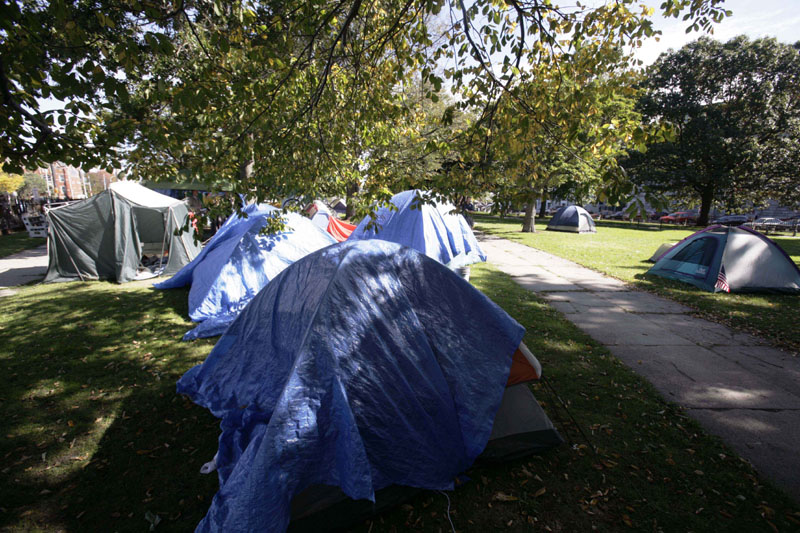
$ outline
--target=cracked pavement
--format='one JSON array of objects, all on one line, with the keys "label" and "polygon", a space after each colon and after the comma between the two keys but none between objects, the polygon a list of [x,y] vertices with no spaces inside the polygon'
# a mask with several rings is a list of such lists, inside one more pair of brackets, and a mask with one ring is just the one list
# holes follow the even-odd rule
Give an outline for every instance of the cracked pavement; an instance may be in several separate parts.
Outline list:
[{"label": "cracked pavement", "polygon": [[[721,438],[742,457],[751,462],[758,471],[800,502],[800,359],[795,354],[772,347],[762,339],[691,315],[690,308],[652,294],[632,289],[623,282],[550,254],[502,238],[476,233],[489,262],[512,277],[522,287],[538,294],[571,321],[653,385],[665,399],[680,405],[710,433]],[[566,233],[564,238],[581,238]]]}]

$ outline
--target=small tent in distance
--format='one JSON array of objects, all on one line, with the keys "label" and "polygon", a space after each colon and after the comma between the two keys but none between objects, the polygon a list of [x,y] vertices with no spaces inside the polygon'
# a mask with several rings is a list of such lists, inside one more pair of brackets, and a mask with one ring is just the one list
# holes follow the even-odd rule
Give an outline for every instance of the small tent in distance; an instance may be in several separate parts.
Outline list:
[{"label": "small tent in distance", "polygon": [[198,256],[171,278],[154,286],[158,289],[169,289],[190,285],[189,298],[189,317],[200,324],[184,336],[185,340],[220,335],[250,300],[281,271],[294,262],[312,252],[335,243],[334,238],[318,227],[310,220],[296,213],[289,213],[285,218],[285,229],[275,234],[265,235],[260,232],[270,217],[279,215],[279,209],[265,204],[249,204],[242,210],[246,218],[235,213],[224,223]]},{"label": "small tent in distance", "polygon": [[693,234],[680,242],[662,256],[647,273],[688,283],[711,292],[780,292],[795,293],[800,292],[800,269],[778,245],[760,233],[745,227],[712,226]]},{"label": "small tent in distance", "polygon": [[44,282],[105,279],[122,283],[135,279],[142,266],[141,261],[143,254],[160,256],[156,272],[169,275],[176,272],[193,259],[200,251],[200,246],[194,240],[194,229],[190,226],[187,232],[177,232],[186,222],[189,210],[184,202],[162,195],[129,180],[111,183],[108,189],[85,200],[51,210],[47,213],[49,266]]},{"label": "small tent in distance", "polygon": [[554,214],[547,226],[546,230],[579,233],[596,233],[596,226],[591,216],[586,210],[579,206],[573,205],[569,205],[561,208]]}]

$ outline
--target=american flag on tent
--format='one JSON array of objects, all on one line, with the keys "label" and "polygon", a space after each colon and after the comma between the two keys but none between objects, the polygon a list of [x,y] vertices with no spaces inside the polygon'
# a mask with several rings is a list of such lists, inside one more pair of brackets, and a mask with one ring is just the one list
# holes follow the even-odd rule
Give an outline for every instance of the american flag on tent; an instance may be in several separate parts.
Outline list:
[{"label": "american flag on tent", "polygon": [[726,292],[730,293],[730,288],[728,284],[725,272],[724,266],[721,266],[715,286],[716,289]]}]

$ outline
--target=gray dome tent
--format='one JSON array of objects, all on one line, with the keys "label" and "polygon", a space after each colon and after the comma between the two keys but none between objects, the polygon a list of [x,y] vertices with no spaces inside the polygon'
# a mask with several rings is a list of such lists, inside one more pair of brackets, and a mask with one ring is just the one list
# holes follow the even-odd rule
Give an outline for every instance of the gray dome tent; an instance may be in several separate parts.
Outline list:
[{"label": "gray dome tent", "polygon": [[143,251],[149,248],[151,254],[164,255],[163,274],[173,274],[199,254],[200,246],[194,242],[193,229],[175,236],[176,229],[185,223],[188,212],[186,204],[179,200],[163,195],[132,182],[123,181],[112,183],[109,189],[89,198],[48,212],[48,245],[49,265],[44,282],[106,279],[123,283],[136,278]]},{"label": "gray dome tent", "polygon": [[581,207],[572,205],[562,207],[558,210],[548,224],[546,230],[561,231],[579,233],[596,233],[596,228],[594,222],[588,212]]},{"label": "gray dome tent", "polygon": [[688,283],[711,292],[775,292],[800,293],[800,270],[782,248],[763,235],[746,227],[711,226],[687,237],[661,256],[647,273]]}]

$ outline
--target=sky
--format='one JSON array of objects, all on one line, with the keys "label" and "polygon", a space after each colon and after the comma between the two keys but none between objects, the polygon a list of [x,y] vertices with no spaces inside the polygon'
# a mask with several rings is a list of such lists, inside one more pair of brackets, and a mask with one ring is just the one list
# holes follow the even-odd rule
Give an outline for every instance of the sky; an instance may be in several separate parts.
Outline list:
[{"label": "sky", "polygon": [[[724,18],[722,22],[715,24],[713,38],[722,41],[726,41],[736,36],[744,34],[753,39],[763,37],[775,37],[781,42],[789,44],[800,41],[800,0],[725,0],[723,7],[732,12],[732,16]],[[635,55],[646,64],[654,62],[662,52],[672,49],[678,49],[687,43],[699,38],[703,33],[699,32],[685,33],[688,23],[678,18],[665,19],[659,12],[660,0],[650,0],[646,2],[657,11],[653,14],[654,27],[663,32],[659,42],[649,38]]]}]

